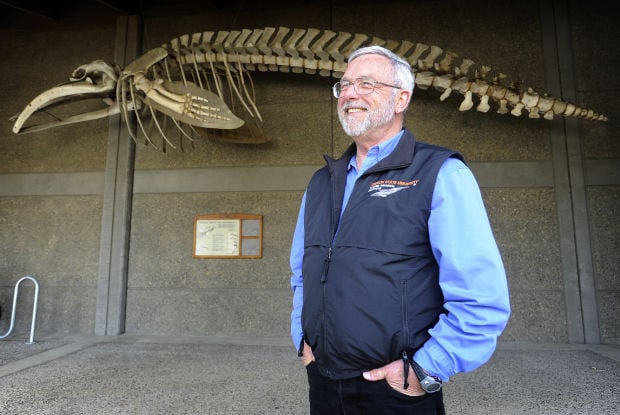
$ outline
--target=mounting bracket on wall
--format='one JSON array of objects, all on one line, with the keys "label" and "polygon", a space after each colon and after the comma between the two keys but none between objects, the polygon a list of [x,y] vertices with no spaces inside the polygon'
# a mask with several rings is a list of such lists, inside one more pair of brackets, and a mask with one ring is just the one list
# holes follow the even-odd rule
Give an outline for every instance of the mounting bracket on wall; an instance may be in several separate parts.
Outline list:
[{"label": "mounting bracket on wall", "polygon": [[250,214],[238,214],[217,214],[199,215],[194,218],[194,233],[193,254],[194,258],[254,259],[262,257],[262,215]]}]

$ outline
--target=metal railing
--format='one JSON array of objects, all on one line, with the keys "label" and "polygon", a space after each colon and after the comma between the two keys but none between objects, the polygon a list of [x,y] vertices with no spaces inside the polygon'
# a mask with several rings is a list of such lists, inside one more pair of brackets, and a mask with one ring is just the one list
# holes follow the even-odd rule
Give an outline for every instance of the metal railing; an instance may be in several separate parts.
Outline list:
[{"label": "metal railing", "polygon": [[33,282],[35,288],[34,295],[33,307],[31,324],[31,328],[29,340],[26,344],[34,344],[34,336],[36,321],[37,309],[39,290],[39,285],[37,281],[34,277],[30,276],[25,276],[18,281],[15,286],[14,293],[11,316],[10,325],[8,330],[5,334],[0,336],[0,340],[1,340],[9,336],[12,332],[14,328],[15,322],[16,308],[20,284],[25,280],[29,280]]}]

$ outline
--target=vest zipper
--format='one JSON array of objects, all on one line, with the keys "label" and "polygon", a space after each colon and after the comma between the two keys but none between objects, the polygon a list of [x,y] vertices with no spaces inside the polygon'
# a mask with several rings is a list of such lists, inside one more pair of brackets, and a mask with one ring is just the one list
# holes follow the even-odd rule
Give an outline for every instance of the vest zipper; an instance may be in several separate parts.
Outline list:
[{"label": "vest zipper", "polygon": [[401,307],[404,343],[403,348],[402,357],[404,368],[404,383],[403,388],[408,390],[409,359],[413,357],[407,355],[407,350],[409,346],[409,331],[407,313],[408,315],[407,298],[407,281],[402,279],[401,284]]},{"label": "vest zipper", "polygon": [[324,267],[323,274],[321,278],[322,290],[321,316],[322,322],[322,348],[325,352],[326,342],[326,290],[327,276],[331,259],[332,251],[332,247],[329,247],[328,251],[327,256],[324,261]]},{"label": "vest zipper", "polygon": [[403,341],[403,348],[405,352],[409,346],[409,333],[408,320],[407,315],[408,317],[407,294],[407,280],[403,280],[401,283],[401,308],[402,316],[403,336],[404,340]]}]

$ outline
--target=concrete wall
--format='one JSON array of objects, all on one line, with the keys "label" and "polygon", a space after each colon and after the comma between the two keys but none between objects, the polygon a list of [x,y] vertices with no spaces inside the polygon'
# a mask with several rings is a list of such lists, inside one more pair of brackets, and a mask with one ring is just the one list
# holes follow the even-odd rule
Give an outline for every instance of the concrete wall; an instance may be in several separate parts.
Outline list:
[{"label": "concrete wall", "polygon": [[[30,136],[12,135],[9,118],[21,110],[28,101],[45,89],[64,81],[79,62],[109,56],[113,53],[115,26],[107,24],[84,27],[57,27],[53,24],[42,30],[28,26],[2,30],[0,37],[0,77],[5,85],[0,94],[0,305],[2,312],[0,327],[2,334],[7,331],[13,296],[13,285],[24,275],[35,275],[41,284],[38,325],[40,333],[90,333],[94,326],[103,186],[98,174],[104,169],[108,128],[106,120],[77,125],[68,129],[54,129]],[[28,330],[33,289],[30,281],[21,285],[16,332]]]},{"label": "concrete wall", "polygon": [[[27,30],[17,27],[6,28],[0,37],[1,74],[12,93],[0,96],[0,304],[3,310],[0,332],[7,328],[13,283],[24,274],[36,275],[41,283],[40,333],[52,336],[67,333],[256,336],[287,337],[290,307],[288,252],[300,198],[310,173],[322,164],[322,154],[339,155],[349,142],[340,129],[329,87],[334,80],[306,75],[259,73],[253,77],[269,143],[253,147],[208,140],[197,141],[192,150],[162,152],[140,143],[122,172],[133,186],[129,208],[128,256],[123,260],[122,243],[103,246],[110,239],[109,182],[112,173],[110,139],[113,128],[106,119],[19,137],[11,134],[8,119],[37,93],[64,80],[75,66],[97,58],[111,59],[118,54],[118,23],[113,15],[91,24],[61,22]],[[495,2],[477,0],[473,2],[444,1],[388,2],[328,7],[288,5],[254,10],[250,2],[242,9],[172,11],[147,7],[140,32],[144,51],[185,33],[270,26],[307,27],[374,34],[384,39],[403,39],[437,45],[493,67],[539,90],[563,95],[611,116],[608,123],[532,120],[505,115],[458,112],[458,98],[440,102],[436,92],[416,90],[406,125],[422,140],[456,149],[466,157],[478,178],[507,270],[514,313],[501,340],[508,341],[620,343],[618,274],[619,250],[620,146],[617,138],[619,81],[609,75],[618,58],[613,52],[620,32],[613,23],[613,7],[598,2],[510,1],[499,11]],[[227,212],[263,214],[263,258],[258,260],[192,259],[193,219],[196,215]],[[109,258],[121,265],[103,276]],[[27,331],[28,321],[19,321],[18,330]],[[28,315],[26,299],[18,312]]]},{"label": "concrete wall", "polygon": [[[579,125],[579,141],[584,167],[585,193],[587,216],[590,227],[592,264],[598,307],[601,343],[620,344],[620,273],[618,265],[620,261],[620,227],[618,223],[620,216],[620,144],[617,129],[612,127],[619,121],[613,121],[607,125]],[[620,41],[620,29],[615,22],[620,13],[620,7],[616,5],[606,5],[601,1],[586,4],[576,1],[571,1],[570,6],[575,55],[575,71],[578,88],[576,92],[577,99],[585,105],[598,106],[605,105],[614,119],[618,118],[618,100],[617,95],[620,90],[620,80],[613,76],[611,71],[620,61],[620,57],[615,47]],[[594,75],[595,68],[608,68],[608,72]],[[602,22],[598,26],[595,22]]]}]

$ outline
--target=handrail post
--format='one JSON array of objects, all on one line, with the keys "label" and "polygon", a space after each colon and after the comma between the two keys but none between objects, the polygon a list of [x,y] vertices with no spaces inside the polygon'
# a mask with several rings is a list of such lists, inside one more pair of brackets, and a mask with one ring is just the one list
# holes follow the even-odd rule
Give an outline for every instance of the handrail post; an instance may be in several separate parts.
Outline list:
[{"label": "handrail post", "polygon": [[20,284],[25,280],[29,280],[33,282],[35,289],[34,295],[32,316],[31,325],[30,335],[29,340],[26,344],[34,344],[34,335],[36,324],[37,309],[38,303],[39,289],[39,285],[37,281],[34,277],[30,276],[25,276],[20,279],[16,284],[14,289],[14,293],[11,316],[10,325],[8,330],[5,334],[0,336],[0,340],[1,340],[9,336],[12,332],[14,328],[15,322],[17,301],[18,297],[19,289]]}]

